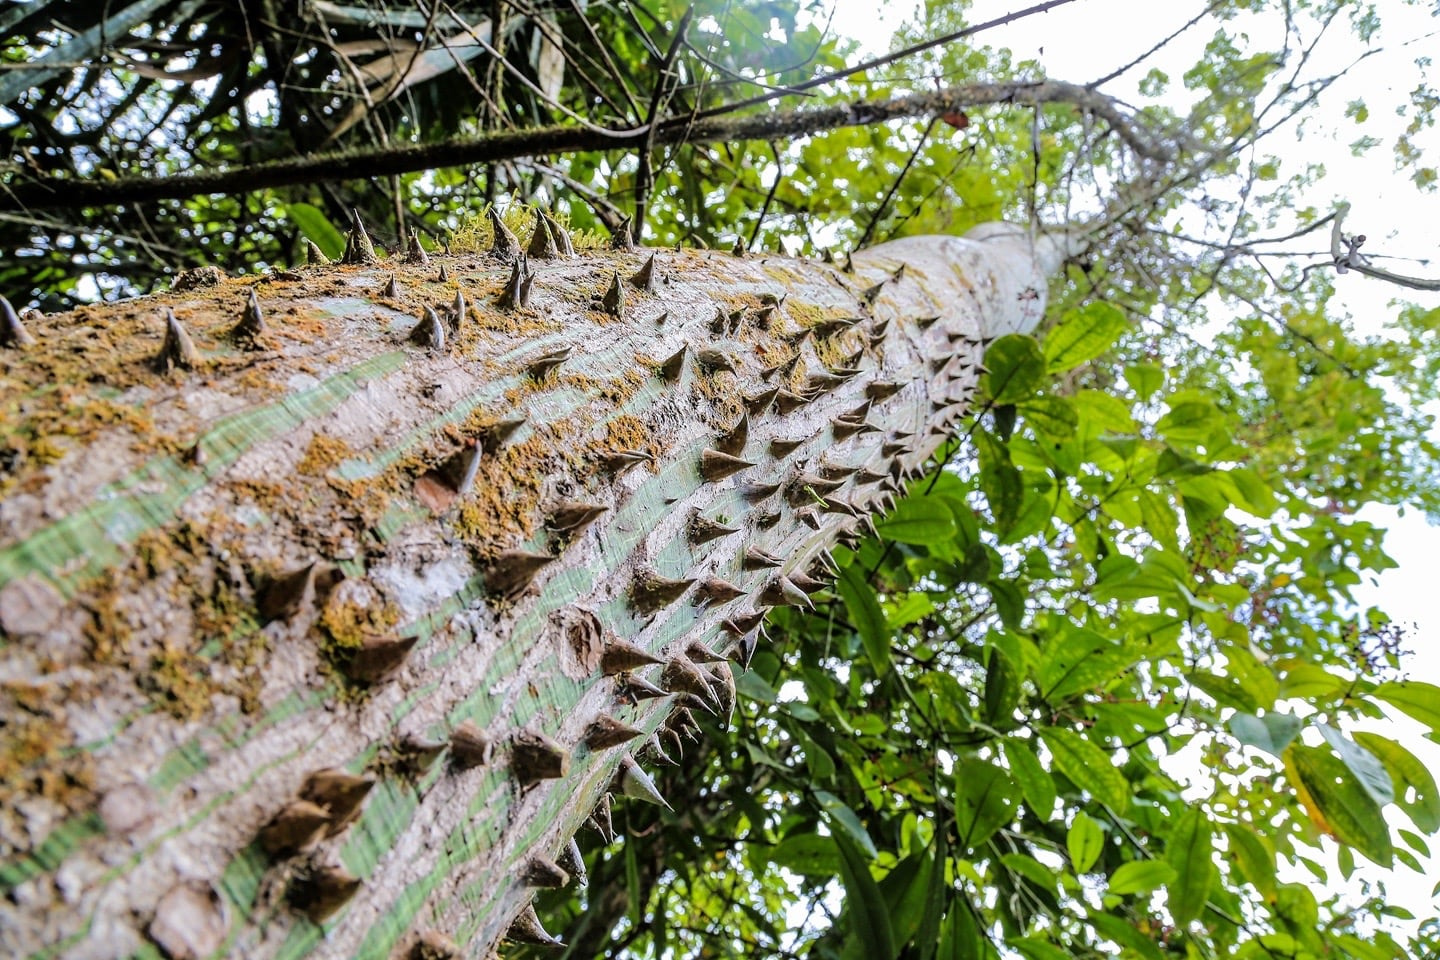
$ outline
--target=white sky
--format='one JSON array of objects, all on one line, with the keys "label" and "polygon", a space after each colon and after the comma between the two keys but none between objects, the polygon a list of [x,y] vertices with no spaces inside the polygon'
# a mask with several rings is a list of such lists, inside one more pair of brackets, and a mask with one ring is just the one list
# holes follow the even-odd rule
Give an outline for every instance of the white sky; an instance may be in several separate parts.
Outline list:
[{"label": "white sky", "polygon": [[[1405,103],[1419,76],[1412,61],[1424,52],[1440,52],[1440,6],[1428,2],[1415,7],[1398,0],[1378,0],[1383,25],[1375,41],[1387,51],[1358,65],[1324,97],[1321,108],[1290,151],[1278,136],[1268,145],[1298,171],[1306,162],[1323,161],[1328,175],[1311,189],[1306,201],[1326,210],[1342,199],[1352,204],[1346,232],[1368,234],[1365,252],[1415,258],[1429,262],[1386,261],[1385,268],[1424,277],[1440,277],[1440,195],[1418,193],[1405,177],[1395,173],[1390,150],[1393,136],[1408,121],[1390,113],[1393,106]],[[1009,45],[1016,60],[1037,60],[1051,78],[1085,83],[1138,56],[1203,9],[1201,0],[1162,3],[1139,0],[1083,0],[985,33],[982,41],[993,46]],[[1404,645],[1415,654],[1407,663],[1410,677],[1440,684],[1440,615],[1434,600],[1440,566],[1440,532],[1412,510],[1401,519],[1392,508],[1366,510],[1361,517],[1388,528],[1386,550],[1400,567],[1377,576],[1356,594],[1362,607],[1379,606],[1398,623],[1413,626]],[[865,55],[885,53],[891,36],[917,6],[913,0],[831,0],[834,32],[861,40]],[[1391,301],[1404,298],[1427,307],[1440,307],[1440,295],[1406,291],[1352,274],[1343,281],[1331,308],[1351,314],[1360,333],[1378,333],[1397,312]],[[1388,872],[1357,857],[1361,865],[1348,888],[1354,892],[1362,878],[1384,884],[1391,903],[1405,906],[1421,920],[1438,913],[1430,892],[1440,874],[1440,860],[1432,861],[1428,877],[1400,866]],[[1202,26],[1106,90],[1139,102],[1133,84],[1153,65],[1169,73],[1177,88],[1180,74],[1195,61],[1214,28]],[[1421,726],[1400,716],[1392,725],[1370,724],[1368,728],[1401,740],[1440,778],[1440,745],[1423,739]],[[1364,50],[1344,29],[1328,37],[1314,69],[1338,71]],[[1023,0],[974,0],[968,22],[980,23],[1025,7]],[[1258,50],[1275,48],[1274,18],[1256,21],[1254,40]],[[1361,127],[1343,116],[1346,102],[1363,98],[1371,108],[1371,118]],[[1365,133],[1387,141],[1361,158],[1352,157],[1347,145]],[[1440,154],[1440,139],[1432,130],[1425,140],[1430,163]],[[1297,867],[1289,879],[1313,883],[1311,876]],[[1305,248],[1319,249],[1328,244],[1328,234]]]}]

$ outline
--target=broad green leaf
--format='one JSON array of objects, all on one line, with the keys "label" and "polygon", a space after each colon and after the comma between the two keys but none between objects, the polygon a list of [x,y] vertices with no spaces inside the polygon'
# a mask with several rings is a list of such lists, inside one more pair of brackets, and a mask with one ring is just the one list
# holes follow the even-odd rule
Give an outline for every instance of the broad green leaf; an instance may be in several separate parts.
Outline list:
[{"label": "broad green leaf", "polygon": [[982,431],[972,436],[978,450],[979,474],[979,485],[986,498],[999,529],[1003,532],[1013,526],[1019,517],[1024,498],[1024,486],[1019,472],[1012,464],[1008,448],[988,432]]},{"label": "broad green leaf", "polygon": [[973,760],[957,765],[955,773],[955,808],[956,830],[961,845],[969,849],[976,849],[998,829],[1013,820],[1018,810],[1020,790],[1004,769],[982,760]]},{"label": "broad green leaf", "polygon": [[1041,737],[1054,756],[1057,769],[1078,787],[1090,793],[1093,798],[1118,813],[1124,811],[1128,806],[1130,795],[1129,785],[1121,772],[1113,766],[1108,755],[1092,742],[1071,731],[1049,726],[1041,731]]},{"label": "broad green leaf", "polygon": [[1001,863],[1039,888],[1054,893],[1059,878],[1054,868],[1041,863],[1027,854],[1011,853],[1000,856]]},{"label": "broad green leaf", "polygon": [[1056,793],[1054,780],[1041,764],[1031,748],[1026,744],[1014,738],[1007,738],[1003,743],[1004,755],[1013,777],[1020,786],[1026,802],[1034,812],[1044,820],[1048,820],[1053,810]]},{"label": "broad green leaf", "polygon": [[997,955],[978,923],[973,908],[962,894],[953,900],[945,918],[941,939],[935,960],[989,960]]},{"label": "broad green leaf", "polygon": [[850,619],[860,636],[872,668],[877,676],[884,676],[891,668],[890,634],[874,588],[865,579],[864,569],[857,562],[844,567],[835,586],[845,605]]},{"label": "broad green leaf", "polygon": [[919,954],[920,960],[927,960],[934,955],[938,942],[943,916],[948,904],[951,887],[946,875],[949,852],[946,839],[948,830],[936,830],[933,848],[930,854],[931,868],[929,872],[923,913],[914,937],[914,945]]},{"label": "broad green leaf", "polygon": [[1073,435],[1080,420],[1073,404],[1066,397],[1040,396],[1019,405],[1019,410],[1026,421],[1038,432],[1056,440],[1062,440]]},{"label": "broad green leaf", "polygon": [[886,604],[886,623],[889,630],[898,630],[933,614],[936,608],[928,593],[913,590]]},{"label": "broad green leaf", "polygon": [[1372,692],[1373,696],[1400,710],[1419,722],[1429,727],[1432,733],[1440,733],[1440,686],[1420,681],[1384,682]]},{"label": "broad green leaf", "polygon": [[1275,893],[1276,866],[1274,852],[1268,842],[1246,824],[1230,822],[1223,825],[1228,839],[1227,857],[1232,861],[1242,879],[1249,881],[1262,895],[1271,896]]},{"label": "broad green leaf", "polygon": [[794,835],[786,838],[769,851],[770,862],[800,874],[833,878],[840,873],[840,853],[833,836],[825,836],[810,833]]},{"label": "broad green leaf", "polygon": [[1185,925],[1200,917],[1216,877],[1216,869],[1213,860],[1213,839],[1207,816],[1198,805],[1186,806],[1172,828],[1166,845],[1166,860],[1177,874],[1167,885],[1169,910],[1177,925]]},{"label": "broad green leaf", "polygon": [[1073,870],[1077,875],[1085,873],[1094,865],[1103,849],[1104,841],[1104,834],[1098,823],[1082,810],[1077,812],[1067,834],[1067,851],[1070,857]]},{"label": "broad green leaf", "polygon": [[1027,938],[1012,938],[1007,940],[1006,944],[1028,960],[1072,960],[1071,955],[1045,940],[1035,937]]},{"label": "broad green leaf", "polygon": [[1394,790],[1390,775],[1380,760],[1371,752],[1347,738],[1342,732],[1328,724],[1317,724],[1319,731],[1349,770],[1375,801],[1381,807],[1394,801]]},{"label": "broad green leaf", "polygon": [[1137,363],[1127,365],[1124,372],[1125,378],[1140,400],[1147,400],[1164,386],[1166,373],[1160,365],[1149,363]]},{"label": "broad green leaf", "polygon": [[1302,725],[1301,719],[1290,714],[1270,712],[1261,717],[1237,712],[1227,722],[1233,735],[1242,743],[1270,753],[1278,758],[1299,733]]},{"label": "broad green leaf", "polygon": [[846,892],[846,910],[850,918],[849,930],[852,944],[859,944],[864,950],[857,955],[867,960],[892,960],[899,954],[892,930],[889,912],[869,869],[869,860],[874,858],[863,855],[860,848],[842,834],[837,834],[835,838],[840,854],[840,876]]},{"label": "broad green leaf", "polygon": [[1103,936],[1115,943],[1139,955],[1144,960],[1164,960],[1164,956],[1154,942],[1138,929],[1134,923],[1125,918],[1096,910],[1092,910],[1087,917],[1088,922]]},{"label": "broad green leaf", "polygon": [[955,538],[957,531],[952,511],[941,499],[912,495],[899,501],[892,512],[876,524],[877,529],[882,537],[902,543],[921,545],[935,545],[945,543]]},{"label": "broad green leaf", "polygon": [[1298,797],[1317,828],[1383,866],[1389,866],[1393,858],[1392,842],[1380,807],[1337,757],[1327,748],[1320,748],[1294,743],[1285,752],[1285,768]]},{"label": "broad green leaf", "polygon": [[287,215],[296,225],[304,236],[318,247],[329,259],[338,260],[344,255],[345,241],[343,236],[320,210],[312,204],[298,202],[287,205]]},{"label": "broad green leaf", "polygon": [[838,797],[828,791],[817,790],[814,795],[816,800],[828,818],[834,831],[837,836],[844,836],[872,859],[878,855],[873,841],[855,812]]},{"label": "broad green leaf", "polygon": [[1129,325],[1124,312],[1112,304],[1102,301],[1091,301],[1081,308],[1067,313],[1055,327],[1046,334],[1043,346],[1048,372],[1053,374],[1070,370],[1101,355],[1110,348]]},{"label": "broad green leaf", "polygon": [[1107,892],[1118,895],[1128,895],[1151,892],[1175,879],[1175,869],[1166,862],[1159,860],[1131,861],[1117,868],[1110,878]]},{"label": "broad green leaf", "polygon": [[982,385],[985,393],[995,405],[1020,402],[1032,396],[1042,383],[1045,373],[1045,362],[1038,343],[1033,337],[1010,333],[999,338],[990,345],[984,356],[984,365],[987,371],[982,377]]},{"label": "broad green leaf", "polygon": [[1037,670],[1038,688],[1042,698],[1054,702],[1075,694],[1100,688],[1140,658],[1140,651],[1126,647],[1091,630],[1066,625],[1046,641]]},{"label": "broad green leaf", "polygon": [[1414,754],[1394,740],[1370,732],[1357,732],[1354,736],[1355,741],[1379,758],[1391,776],[1397,804],[1411,819],[1418,828],[1428,834],[1440,831],[1440,791],[1432,774]]}]

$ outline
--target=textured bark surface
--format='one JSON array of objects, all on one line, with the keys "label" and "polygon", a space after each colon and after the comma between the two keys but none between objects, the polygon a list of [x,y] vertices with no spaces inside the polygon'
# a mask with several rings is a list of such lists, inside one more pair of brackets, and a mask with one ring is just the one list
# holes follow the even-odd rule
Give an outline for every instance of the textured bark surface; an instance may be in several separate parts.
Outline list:
[{"label": "textured bark surface", "polygon": [[[1037,324],[1060,251],[1015,229],[989,225],[968,237],[903,239],[855,255],[852,270],[778,257],[656,250],[653,293],[628,283],[653,252],[599,252],[536,261],[529,307],[499,309],[511,264],[485,255],[307,269],[239,280],[192,276],[189,290],[26,321],[36,344],[0,348],[0,404],[8,437],[0,451],[0,889],[0,952],[7,956],[403,956],[428,932],[480,957],[505,934],[572,835],[654,730],[684,723],[674,697],[636,700],[600,663],[623,639],[662,661],[632,675],[721,704],[734,693],[727,663],[693,665],[694,644],[731,653],[755,635],[736,635],[771,604],[802,601],[790,574],[824,577],[823,551],[882,508],[891,479],[924,462],[972,396],[983,339]],[[585,745],[601,716],[645,731],[622,745]],[[168,371],[159,372],[169,307],[187,332],[199,359],[170,340]],[[446,329],[444,348],[418,345],[411,336],[429,306]],[[708,578],[734,585],[737,597],[704,602]],[[564,531],[580,503],[604,509],[590,523]],[[241,323],[253,289],[266,332]],[[539,733],[564,753],[532,746]]]}]

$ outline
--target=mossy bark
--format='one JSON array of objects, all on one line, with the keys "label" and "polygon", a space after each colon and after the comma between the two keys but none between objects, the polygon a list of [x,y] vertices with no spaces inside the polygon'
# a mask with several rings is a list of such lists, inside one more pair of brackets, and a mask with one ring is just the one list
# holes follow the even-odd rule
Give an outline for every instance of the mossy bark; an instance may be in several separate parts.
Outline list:
[{"label": "mossy bark", "polygon": [[[822,552],[884,506],[889,480],[921,465],[970,402],[984,339],[1037,324],[1060,246],[992,225],[967,238],[908,238],[855,255],[852,270],[780,257],[658,250],[653,294],[613,279],[635,275],[653,251],[595,253],[538,261],[528,308],[498,309],[512,266],[484,256],[448,256],[428,265],[328,266],[240,279],[192,278],[188,290],[29,321],[36,344],[0,350],[0,405],[9,428],[0,466],[0,633],[5,637],[0,698],[0,952],[10,956],[197,955],[391,957],[434,932],[481,956],[504,935],[555,858],[648,735],[676,718],[675,698],[639,699],[632,676],[724,706],[729,666],[692,661],[753,639],[735,635],[769,604],[803,602],[805,576],[823,577]],[[663,662],[614,677],[601,670],[602,654],[623,639]],[[170,309],[199,355],[158,365]],[[601,715],[642,731],[641,737],[611,747],[595,733]],[[410,336],[429,306],[446,324],[445,344]],[[246,312],[254,291],[264,332]]]}]

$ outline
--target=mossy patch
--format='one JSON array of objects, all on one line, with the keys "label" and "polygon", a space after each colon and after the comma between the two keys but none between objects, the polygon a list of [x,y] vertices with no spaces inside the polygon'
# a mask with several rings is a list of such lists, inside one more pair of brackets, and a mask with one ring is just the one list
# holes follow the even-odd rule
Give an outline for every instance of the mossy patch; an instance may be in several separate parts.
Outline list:
[{"label": "mossy patch", "polygon": [[311,476],[321,476],[354,454],[348,443],[341,439],[317,432],[311,439],[304,454],[296,467],[297,472]]}]

